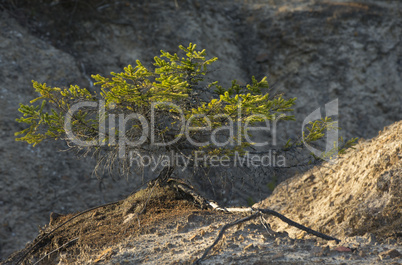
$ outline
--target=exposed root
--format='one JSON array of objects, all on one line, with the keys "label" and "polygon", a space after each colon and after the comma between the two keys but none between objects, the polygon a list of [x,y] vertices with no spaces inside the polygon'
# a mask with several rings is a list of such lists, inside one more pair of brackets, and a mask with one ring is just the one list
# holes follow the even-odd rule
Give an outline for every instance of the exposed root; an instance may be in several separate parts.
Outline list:
[{"label": "exposed root", "polygon": [[334,240],[338,243],[342,241],[338,239],[319,232],[302,225],[296,222],[273,210],[268,209],[236,207],[224,208],[226,207],[221,207],[215,202],[209,201],[196,192],[193,188],[187,185],[182,183],[175,179],[169,179],[167,183],[173,184],[178,189],[187,194],[193,197],[194,201],[202,207],[200,208],[210,208],[217,211],[221,211],[229,213],[243,213],[248,214],[248,216],[230,223],[223,226],[218,236],[211,246],[206,249],[205,250],[203,255],[192,264],[200,264],[200,262],[206,258],[209,252],[219,241],[222,237],[225,231],[229,228],[235,225],[243,223],[254,219],[258,217],[262,218],[261,222],[262,222],[265,228],[268,229],[265,219],[263,223],[263,215],[265,214],[272,215],[280,219],[288,224],[304,231],[308,233],[316,236],[326,240]]}]

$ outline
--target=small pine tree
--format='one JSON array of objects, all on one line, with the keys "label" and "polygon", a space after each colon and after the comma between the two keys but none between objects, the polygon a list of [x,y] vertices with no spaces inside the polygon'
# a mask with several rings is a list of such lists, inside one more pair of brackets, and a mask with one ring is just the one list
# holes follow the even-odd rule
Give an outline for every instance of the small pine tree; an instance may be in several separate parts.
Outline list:
[{"label": "small pine tree", "polygon": [[[196,169],[200,164],[195,158],[197,152],[201,152],[210,158],[223,158],[227,162],[232,160],[236,153],[243,154],[255,145],[251,140],[250,126],[281,120],[289,121],[295,119],[291,114],[296,98],[285,99],[282,95],[271,95],[267,93],[268,85],[265,77],[259,81],[252,77],[252,83],[242,86],[235,79],[227,89],[216,82],[206,82],[206,76],[210,73],[207,69],[217,58],[206,59],[206,51],[196,51],[196,45],[190,43],[188,47],[179,46],[181,54],[171,54],[162,50],[160,56],[154,58],[154,69],[147,69],[138,59],[135,67],[129,65],[120,73],[111,73],[111,78],[96,75],[92,76],[101,89],[93,92],[75,85],[62,89],[33,81],[33,87],[41,95],[31,101],[34,105],[20,104],[19,110],[23,115],[16,121],[26,124],[28,128],[16,133],[18,141],[24,141],[34,146],[47,139],[66,141],[70,148],[85,154],[91,153],[97,158],[97,165],[111,170],[117,167],[127,173],[131,170],[133,156],[142,158],[153,156],[166,157],[173,152],[183,157],[175,162]],[[327,117],[310,124],[307,134],[303,134],[299,141],[289,141],[281,150],[289,150],[303,146],[303,142],[314,142],[323,137],[325,130],[336,129],[335,124]],[[162,166],[172,166],[172,161],[163,160]],[[344,150],[336,147],[330,156]]]}]

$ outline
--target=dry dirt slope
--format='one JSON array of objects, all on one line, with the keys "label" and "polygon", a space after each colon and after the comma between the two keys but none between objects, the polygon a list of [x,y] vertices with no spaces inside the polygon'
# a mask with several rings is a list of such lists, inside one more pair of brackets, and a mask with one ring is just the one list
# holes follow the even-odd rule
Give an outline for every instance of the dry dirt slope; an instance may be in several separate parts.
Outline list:
[{"label": "dry dirt slope", "polygon": [[[358,235],[363,235],[368,232],[374,234],[379,238],[397,237],[401,242],[402,232],[402,120],[386,128],[374,139],[360,142],[355,148],[350,150],[334,164],[325,164],[319,168],[315,168],[299,176],[294,177],[280,184],[271,196],[265,200],[256,204],[257,207],[267,207],[278,211],[294,220],[318,230],[338,237]],[[286,224],[271,219],[274,229],[297,233],[297,231],[288,228]]]},{"label": "dry dirt slope", "polygon": [[[208,257],[202,264],[402,264],[402,120],[386,128],[375,138],[367,141],[361,140],[359,144],[341,157],[336,163],[323,165],[299,176],[295,176],[277,187],[274,194],[253,206],[260,208],[271,208],[302,224],[343,240],[338,247],[332,242],[319,242],[297,229],[286,224],[275,218],[267,219],[275,231],[286,231],[292,239],[286,237],[273,239],[266,234],[260,223],[251,224],[229,230],[224,241],[213,255]],[[108,260],[103,260],[101,264],[114,264],[118,262],[125,264],[135,261],[142,264],[186,264],[195,257],[199,257],[203,249],[211,244],[217,235],[217,231],[211,232],[211,227],[222,227],[223,223],[218,221],[203,227],[201,224],[185,233],[180,233],[174,229],[161,237],[152,234],[141,238],[131,239],[116,246],[116,253]],[[340,246],[356,248],[355,252],[338,252]],[[154,251],[154,245],[162,244],[162,251]]]}]

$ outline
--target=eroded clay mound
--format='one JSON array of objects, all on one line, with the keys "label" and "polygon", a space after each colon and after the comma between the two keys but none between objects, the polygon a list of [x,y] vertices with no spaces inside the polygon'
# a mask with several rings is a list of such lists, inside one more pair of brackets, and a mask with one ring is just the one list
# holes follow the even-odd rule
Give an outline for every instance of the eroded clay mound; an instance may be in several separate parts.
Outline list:
[{"label": "eroded clay mound", "polygon": [[[279,185],[271,196],[255,205],[257,207],[263,208],[267,207],[277,211],[298,222],[324,233],[340,237],[371,233],[380,238],[401,237],[402,231],[402,120],[386,128],[374,139],[361,142],[332,164],[327,163],[301,175],[294,177]],[[272,218],[271,223],[274,229],[288,231],[292,236],[303,237],[298,230],[292,228],[282,222]]]}]

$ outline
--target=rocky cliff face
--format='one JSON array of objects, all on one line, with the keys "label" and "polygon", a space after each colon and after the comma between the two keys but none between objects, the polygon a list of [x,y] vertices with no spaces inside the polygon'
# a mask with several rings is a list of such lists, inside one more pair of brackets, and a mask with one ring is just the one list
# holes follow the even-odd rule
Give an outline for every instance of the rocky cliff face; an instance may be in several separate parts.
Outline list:
[{"label": "rocky cliff face", "polygon": [[[258,69],[260,73],[270,77],[271,82],[278,82],[278,86],[287,94],[296,96],[299,100],[296,109],[298,123],[304,119],[306,114],[334,99],[339,98],[339,123],[346,137],[357,137],[371,138],[383,127],[401,118],[402,89],[400,85],[401,57],[402,52],[400,30],[402,21],[397,18],[399,10],[392,14],[390,6],[374,4],[369,1],[362,2],[330,2],[300,6],[284,5],[275,10],[260,7],[248,17],[249,33],[255,41],[251,42],[247,65],[250,73]],[[286,128],[287,132],[295,133],[291,128]],[[295,126],[297,132],[301,126]]]},{"label": "rocky cliff face", "polygon": [[[2,137],[0,144],[0,189],[1,233],[0,249],[2,258],[34,237],[37,225],[46,223],[50,212],[68,212],[80,210],[102,202],[96,179],[91,174],[94,163],[89,160],[74,160],[70,154],[55,152],[65,146],[49,143],[34,149],[22,143],[15,143],[13,133],[22,128],[15,121],[18,115],[16,110],[19,102],[29,102],[34,93],[30,83],[32,79],[52,85],[65,86],[71,84],[92,87],[89,75],[99,73],[105,75],[111,71],[117,71],[139,59],[148,65],[160,49],[174,52],[179,44],[196,43],[207,50],[210,56],[219,56],[219,64],[212,76],[226,84],[228,80],[237,79],[244,83],[249,82],[251,75],[258,77],[267,76],[275,92],[284,92],[290,97],[297,97],[296,114],[297,121],[293,125],[279,126],[284,139],[299,134],[304,117],[319,107],[323,110],[326,103],[337,98],[339,103],[339,121],[345,137],[372,137],[385,126],[402,119],[401,76],[402,49],[400,30],[402,25],[401,4],[397,1],[333,1],[321,2],[305,0],[277,1],[193,1],[106,2],[101,5],[93,1],[44,1],[39,5],[23,1],[6,2],[0,4],[0,125]],[[127,194],[138,182],[130,179],[127,185],[121,181],[116,183],[105,178],[103,188],[106,201],[117,199]]]}]

